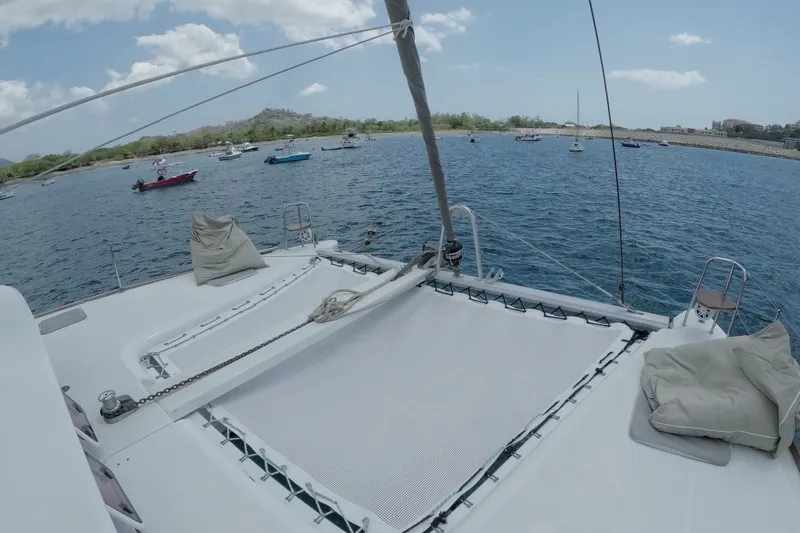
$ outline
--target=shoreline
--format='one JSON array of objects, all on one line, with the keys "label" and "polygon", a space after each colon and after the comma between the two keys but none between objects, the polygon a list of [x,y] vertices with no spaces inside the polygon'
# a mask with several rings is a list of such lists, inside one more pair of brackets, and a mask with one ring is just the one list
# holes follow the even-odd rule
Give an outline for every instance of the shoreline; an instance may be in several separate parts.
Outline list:
[{"label": "shoreline", "polygon": [[[711,136],[638,131],[634,130],[615,129],[615,140],[630,139],[639,142],[655,144],[665,139],[671,145],[742,153],[752,155],[793,160],[800,160],[800,151],[781,148],[762,144],[754,140]],[[104,168],[127,165],[151,159],[156,156],[149,155],[121,160],[112,160],[97,162],[89,165],[51,173],[52,178]],[[480,134],[514,135],[526,131],[533,131],[544,136],[561,136],[570,137],[576,134],[576,128],[523,128],[504,131],[475,131]],[[161,154],[165,157],[175,157],[208,153],[219,150],[219,146]],[[592,136],[597,139],[610,139],[610,132],[606,129],[580,129],[580,137]],[[422,135],[417,131],[409,132],[391,132],[371,133],[377,137],[404,135]],[[17,178],[0,183],[4,186],[16,185],[34,180],[35,176],[24,178]],[[470,129],[436,131],[436,135],[463,135],[471,131]],[[310,140],[338,139],[340,135],[326,135],[307,138]],[[279,145],[280,140],[263,141],[259,146]]]},{"label": "shoreline", "polygon": [[[666,140],[671,145],[743,153],[753,155],[794,160],[800,160],[800,151],[775,147],[760,143],[756,140],[700,135],[648,132],[620,129],[615,129],[615,141],[630,138],[635,141],[656,144],[662,140]],[[567,136],[575,136],[576,128],[543,128],[534,130],[538,134],[552,136],[556,135]],[[580,129],[580,137],[592,136],[598,139],[610,139],[610,131],[606,129],[599,130],[589,129]]]}]

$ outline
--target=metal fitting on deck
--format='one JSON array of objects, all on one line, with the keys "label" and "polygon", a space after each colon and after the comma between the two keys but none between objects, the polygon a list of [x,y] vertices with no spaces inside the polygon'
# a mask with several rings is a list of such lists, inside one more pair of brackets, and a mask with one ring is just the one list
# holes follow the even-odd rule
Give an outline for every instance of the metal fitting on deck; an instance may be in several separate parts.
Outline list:
[{"label": "metal fitting on deck", "polygon": [[135,401],[128,395],[117,397],[114,390],[107,390],[100,393],[98,399],[102,404],[99,412],[106,423],[114,423],[124,418],[139,408]]}]

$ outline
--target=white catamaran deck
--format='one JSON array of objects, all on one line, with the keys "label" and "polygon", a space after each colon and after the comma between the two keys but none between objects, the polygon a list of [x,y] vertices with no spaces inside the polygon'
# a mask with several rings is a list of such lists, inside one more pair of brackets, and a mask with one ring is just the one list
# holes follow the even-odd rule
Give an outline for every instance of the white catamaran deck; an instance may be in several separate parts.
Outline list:
[{"label": "white catamaran deck", "polygon": [[[627,434],[644,352],[653,346],[668,346],[709,339],[708,328],[674,326],[638,341],[628,325],[543,314],[540,310],[516,311],[490,298],[486,304],[471,291],[448,294],[423,284],[426,271],[413,271],[381,290],[395,293],[387,303],[328,324],[313,324],[240,362],[138,410],[111,426],[100,419],[96,396],[105,387],[137,399],[271,337],[307,314],[332,290],[373,285],[388,277],[310,259],[311,248],[295,248],[264,255],[269,267],[223,287],[195,286],[191,272],[80,304],[88,317],[42,337],[59,382],[84,406],[101,444],[95,452],[113,471],[151,532],[217,532],[233,523],[244,530],[266,528],[273,532],[348,531],[341,520],[373,532],[424,530],[439,513],[448,509],[446,531],[503,531],[592,532],[600,530],[750,533],[762,524],[775,531],[793,531],[792,513],[785,512],[800,491],[800,476],[788,452],[773,460],[749,448],[736,447],[728,467],[712,466],[633,443]],[[491,481],[479,482],[506,446],[533,430],[537,432],[492,472]],[[157,350],[172,377],[158,380],[139,358]],[[329,506],[339,523],[325,518],[310,495]],[[564,297],[562,304],[578,309],[597,304]],[[500,284],[491,286],[510,294],[524,292],[522,287]],[[461,277],[459,283],[482,286],[475,278]]]},{"label": "white catamaran deck", "polygon": [[754,449],[734,444],[731,462],[723,468],[637,444],[629,436],[629,427],[635,399],[641,390],[640,379],[644,353],[651,348],[703,340],[708,337],[702,330],[679,328],[654,333],[628,356],[621,358],[619,368],[600,383],[539,441],[519,462],[500,474],[501,482],[495,487],[485,487],[470,497],[474,507],[470,510],[463,506],[448,520],[459,533],[476,533],[490,531],[561,533],[629,532],[666,533],[744,533],[759,531],[791,532],[798,530],[797,515],[787,510],[796,509],[800,487],[800,473],[789,451],[784,451],[775,459]]},{"label": "white catamaran deck", "polygon": [[[504,309],[502,304],[469,301],[466,295],[442,296],[428,286],[401,296],[327,338],[325,342],[311,347],[212,403],[230,417],[233,424],[258,438],[292,464],[302,469],[333,493],[372,512],[393,528],[401,531],[431,512],[498,452],[587,372],[590,366],[611,351],[620,351],[633,332],[621,323],[608,327],[589,325],[582,319],[561,320]],[[441,328],[444,323],[459,324],[458,330]]]}]

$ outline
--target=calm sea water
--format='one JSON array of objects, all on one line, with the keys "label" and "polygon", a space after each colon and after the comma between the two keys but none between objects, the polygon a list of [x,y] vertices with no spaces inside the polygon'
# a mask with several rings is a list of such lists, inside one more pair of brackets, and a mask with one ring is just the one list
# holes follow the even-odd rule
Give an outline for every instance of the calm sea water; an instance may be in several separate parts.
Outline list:
[{"label": "calm sea water", "polygon": [[[149,162],[134,164],[130,170],[108,168],[60,177],[54,185],[24,184],[16,189],[16,198],[0,202],[0,283],[18,287],[36,312],[116,287],[109,245],[116,249],[122,282],[128,284],[190,266],[188,240],[191,212],[202,211],[215,216],[232,213],[257,246],[266,247],[281,242],[282,205],[295,201],[310,202],[320,238],[337,238],[346,249],[360,245],[368,227],[380,232],[369,251],[399,259],[409,259],[425,240],[435,244],[439,231],[438,212],[422,140],[419,136],[395,136],[364,144],[361,150],[322,152],[323,140],[304,143],[314,156],[309,162],[269,166],[262,164],[272,147],[224,163],[200,154],[179,159],[200,170],[195,184],[139,194],[129,188],[138,177],[151,178]],[[794,242],[800,231],[800,162],[689,148],[649,146],[638,149],[618,149],[624,222],[626,293],[628,302],[646,311],[675,315],[687,304],[706,257],[719,254],[740,260],[792,322],[800,321],[800,247]],[[537,143],[518,143],[508,136],[487,136],[476,145],[454,135],[439,142],[451,203],[462,203],[541,248],[614,294],[619,283],[619,256],[611,144],[605,140],[583,141],[584,153],[569,154],[570,138],[547,138]],[[503,267],[506,281],[603,300],[595,289],[485,222],[480,224],[485,267]],[[765,324],[775,312],[752,282],[745,290],[743,319],[751,331]],[[458,220],[456,228],[468,256],[473,257],[468,223]]]}]

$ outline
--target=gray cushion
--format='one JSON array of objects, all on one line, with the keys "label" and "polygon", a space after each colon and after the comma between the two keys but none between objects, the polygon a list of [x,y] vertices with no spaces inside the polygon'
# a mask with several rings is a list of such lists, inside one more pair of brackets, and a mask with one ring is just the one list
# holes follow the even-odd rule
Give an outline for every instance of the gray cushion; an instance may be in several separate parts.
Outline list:
[{"label": "gray cushion", "polygon": [[630,437],[635,441],[650,447],[692,459],[719,466],[725,466],[731,461],[731,444],[722,440],[709,438],[678,435],[661,431],[655,429],[650,422],[651,409],[644,392],[640,391],[635,404],[629,431]]},{"label": "gray cushion", "polygon": [[653,412],[649,420],[657,430],[683,435],[711,437],[758,448],[774,453],[789,446],[794,429],[800,388],[800,369],[790,354],[788,334],[781,324],[776,322],[756,334],[689,344],[667,349],[652,349],[646,353],[641,383]]},{"label": "gray cushion", "polygon": [[266,266],[263,259],[249,238],[238,226],[233,217],[229,215],[215,219],[200,213],[194,213],[192,220],[192,233],[190,239],[190,249],[193,267],[197,286],[214,279],[221,278],[247,269],[262,268]]}]

